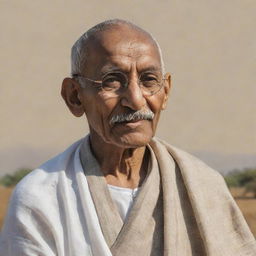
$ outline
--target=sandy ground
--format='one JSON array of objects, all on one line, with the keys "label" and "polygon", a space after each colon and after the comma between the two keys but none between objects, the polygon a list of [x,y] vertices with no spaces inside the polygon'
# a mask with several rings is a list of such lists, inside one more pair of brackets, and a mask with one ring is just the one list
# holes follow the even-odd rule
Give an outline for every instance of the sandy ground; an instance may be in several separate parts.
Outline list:
[{"label": "sandy ground", "polygon": [[252,197],[254,196],[253,195],[249,193],[244,196],[244,189],[242,188],[231,188],[231,192],[234,197],[244,216],[249,226],[255,237],[256,237],[256,199]]},{"label": "sandy ground", "polygon": [[[256,237],[256,199],[253,198],[251,194],[247,194],[246,197],[243,197],[243,189],[239,188],[232,188],[231,191],[232,195],[234,196],[236,201],[242,212],[249,226],[255,237]],[[0,227],[2,226],[4,217],[6,213],[7,209],[8,200],[9,200],[12,190],[11,188],[5,188],[0,186]]]},{"label": "sandy ground", "polygon": [[6,213],[9,199],[11,195],[12,189],[10,188],[5,188],[1,186],[0,187],[0,229],[2,226],[4,217]]}]

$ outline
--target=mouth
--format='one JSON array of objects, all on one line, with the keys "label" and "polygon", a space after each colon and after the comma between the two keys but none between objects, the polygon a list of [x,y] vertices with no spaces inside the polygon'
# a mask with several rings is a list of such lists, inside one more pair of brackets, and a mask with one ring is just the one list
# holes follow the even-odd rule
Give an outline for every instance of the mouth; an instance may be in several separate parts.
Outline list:
[{"label": "mouth", "polygon": [[117,122],[114,124],[118,124],[129,123],[133,123],[145,120],[146,119],[134,119],[132,120],[125,120]]},{"label": "mouth", "polygon": [[142,125],[145,122],[150,120],[140,119],[136,119],[138,120],[124,121],[116,123],[115,122],[115,126],[119,126],[131,128],[135,128]]}]

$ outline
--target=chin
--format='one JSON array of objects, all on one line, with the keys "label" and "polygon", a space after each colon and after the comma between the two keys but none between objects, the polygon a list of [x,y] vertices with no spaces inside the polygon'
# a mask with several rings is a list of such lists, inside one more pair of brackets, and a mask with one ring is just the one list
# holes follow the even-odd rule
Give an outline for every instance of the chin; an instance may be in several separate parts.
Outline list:
[{"label": "chin", "polygon": [[110,143],[120,147],[127,148],[133,148],[142,147],[148,144],[151,140],[154,135],[155,130],[153,124],[152,126],[152,122],[146,120],[142,120],[142,121],[131,123],[120,124],[113,127],[112,128],[110,133],[109,134]]},{"label": "chin", "polygon": [[115,144],[120,147],[129,148],[136,148],[146,146],[151,140],[153,136],[153,134],[149,134],[133,133],[132,134],[128,134],[118,137],[116,137],[112,139],[112,143]]}]

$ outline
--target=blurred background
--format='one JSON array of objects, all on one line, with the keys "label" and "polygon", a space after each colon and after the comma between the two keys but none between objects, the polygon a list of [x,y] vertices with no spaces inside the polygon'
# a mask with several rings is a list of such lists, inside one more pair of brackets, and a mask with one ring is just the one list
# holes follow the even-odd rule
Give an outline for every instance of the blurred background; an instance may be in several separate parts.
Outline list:
[{"label": "blurred background", "polygon": [[214,0],[197,0],[193,1],[183,0],[142,0],[138,1],[126,0],[91,1],[79,0],[66,1],[0,0],[1,37],[0,48],[1,57],[0,114],[0,176],[22,167],[34,168],[61,151],[86,134],[88,130],[85,118],[75,118],[69,112],[60,96],[60,88],[63,78],[70,75],[70,48],[78,37],[92,26],[106,19],[117,18],[126,19],[135,23],[153,34],[162,47],[166,68],[172,75],[173,87],[167,110],[163,112],[157,135],[172,144],[200,157],[211,166],[224,173],[230,170],[256,166],[256,120],[255,116],[256,96],[256,35],[255,31],[256,17],[256,0]]},{"label": "blurred background", "polygon": [[25,0],[0,0],[0,18],[1,29],[0,52],[1,56],[0,101],[0,229],[3,222],[9,198],[15,184],[29,171],[68,147],[69,145],[87,134],[88,130],[85,118],[75,118],[69,112],[60,96],[60,88],[63,78],[70,75],[70,48],[80,35],[94,25],[107,19],[116,18],[127,19],[152,33],[162,47],[166,68],[172,75],[173,86],[168,107],[162,114],[157,135],[172,144],[196,155],[224,175],[233,170],[248,170],[241,172],[234,172],[225,178],[255,237],[256,231],[256,120],[255,112],[256,102],[256,0],[193,0],[139,0],[106,1],[66,0],[45,1]]}]

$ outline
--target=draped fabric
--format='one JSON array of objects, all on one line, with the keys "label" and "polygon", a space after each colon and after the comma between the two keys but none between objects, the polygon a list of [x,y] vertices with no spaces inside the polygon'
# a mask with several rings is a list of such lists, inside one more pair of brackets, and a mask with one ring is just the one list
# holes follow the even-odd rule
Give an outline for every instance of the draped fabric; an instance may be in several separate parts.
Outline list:
[{"label": "draped fabric", "polygon": [[111,198],[104,179],[97,162],[90,150],[89,137],[74,144],[62,153],[35,170],[21,181],[13,193],[6,220],[0,239],[0,256],[30,256],[34,255],[47,256],[79,256],[83,255],[106,256],[137,256],[157,255],[172,256],[256,256],[256,248],[255,241],[241,213],[230,194],[222,177],[216,172],[194,157],[157,139],[153,139],[148,146],[151,158],[147,176],[137,196],[125,222],[123,222]]},{"label": "draped fabric", "polygon": [[[164,212],[165,217],[164,234],[165,250],[164,255],[188,255],[199,256],[203,255],[212,256],[225,256],[223,255],[243,256],[256,255],[256,242],[247,225],[238,207],[234,201],[227,188],[223,177],[217,172],[213,170],[196,158],[185,152],[167,144],[164,141],[153,139],[150,144],[156,156],[162,178],[162,183],[164,199]],[[170,172],[168,162],[171,155],[175,162],[175,172]],[[165,214],[166,210],[169,214]]]},{"label": "draped fabric", "polygon": [[[196,158],[161,141],[153,139],[149,146],[151,156],[151,161],[147,176],[130,212],[127,221],[123,223],[114,204],[111,199],[105,180],[98,164],[89,150],[88,140],[84,142],[81,150],[82,162],[104,237],[113,255],[173,255],[177,256],[232,255],[256,255],[255,241],[249,230],[245,221],[229,192],[221,176]],[[92,167],[85,164],[94,158]]]},{"label": "draped fabric", "polygon": [[[160,177],[157,162],[154,156],[153,152],[151,152],[151,162],[148,169],[148,174],[134,202],[130,212],[125,222],[123,222],[115,205],[113,202],[104,177],[96,160],[89,149],[89,141],[86,139],[81,148],[81,156],[82,164],[97,213],[104,237],[111,251],[113,256],[126,255],[163,255],[163,213],[161,192]],[[88,162],[92,162],[90,166],[87,165]]]}]

